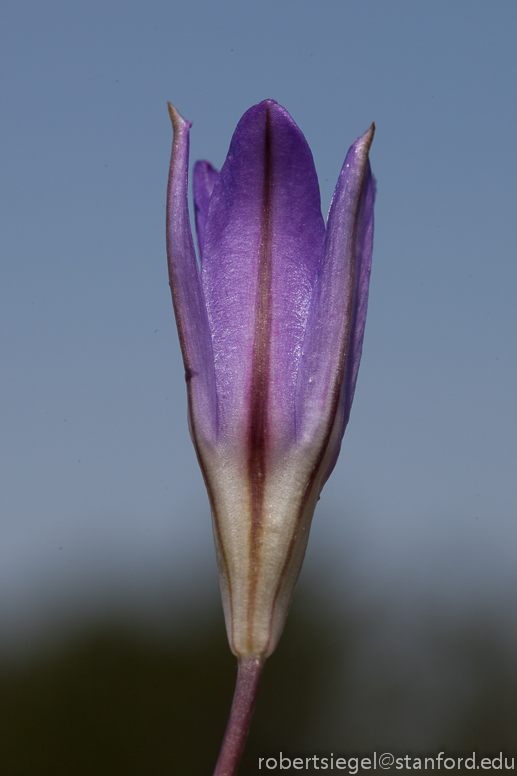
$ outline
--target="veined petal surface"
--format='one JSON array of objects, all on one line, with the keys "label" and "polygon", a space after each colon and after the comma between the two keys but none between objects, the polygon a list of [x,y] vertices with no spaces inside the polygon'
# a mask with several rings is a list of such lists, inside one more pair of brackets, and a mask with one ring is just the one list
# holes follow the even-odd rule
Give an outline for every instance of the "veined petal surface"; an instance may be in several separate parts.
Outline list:
[{"label": "veined petal surface", "polygon": [[203,253],[204,235],[209,204],[214,186],[219,177],[219,172],[207,161],[203,160],[196,162],[193,172],[193,189],[196,229],[200,259],[202,260]]},{"label": "veined petal surface", "polygon": [[319,188],[311,152],[304,137],[285,109],[272,100],[266,100],[247,111],[237,126],[228,154],[211,197],[204,236],[202,278],[213,344],[219,412],[218,436],[237,442],[246,438],[252,424],[262,439],[256,438],[255,445],[266,446],[269,455],[278,455],[295,439],[295,416],[294,407],[297,373],[313,286],[323,257],[324,225],[321,213]]},{"label": "veined petal surface", "polygon": [[373,126],[353,144],[348,153],[340,174],[329,212],[323,261],[311,305],[298,380],[296,409],[301,443],[314,444],[314,435],[323,418],[333,425],[338,424],[337,433],[328,433],[334,447],[327,476],[333,468],[350,411],[361,354],[366,314],[373,241],[373,207],[375,188],[367,155],[375,132]]}]

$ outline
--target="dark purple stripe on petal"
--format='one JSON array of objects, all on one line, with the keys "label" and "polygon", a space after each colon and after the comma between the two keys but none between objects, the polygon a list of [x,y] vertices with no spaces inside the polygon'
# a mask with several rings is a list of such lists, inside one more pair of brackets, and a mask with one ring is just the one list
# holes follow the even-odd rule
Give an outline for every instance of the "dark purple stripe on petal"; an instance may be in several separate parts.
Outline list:
[{"label": "dark purple stripe on petal", "polygon": [[272,225],[271,210],[272,186],[271,127],[269,108],[266,109],[263,166],[262,215],[262,229],[258,270],[257,296],[255,307],[255,330],[254,335],[248,440],[248,476],[251,487],[250,500],[251,504],[249,597],[248,604],[248,639],[252,643],[262,533],[267,457],[267,448],[269,415],[268,411],[270,384],[270,360],[272,295],[271,282],[272,265],[271,244],[271,229]]},{"label": "dark purple stripe on petal", "polygon": [[207,215],[203,247],[202,276],[214,351],[219,417],[218,438],[227,456],[240,456],[246,461],[249,498],[247,608],[248,642],[252,644],[258,593],[257,587],[264,571],[262,552],[266,484],[283,456],[288,455],[295,439],[295,388],[301,350],[313,287],[323,259],[324,229],[317,178],[311,152],[302,134],[287,112],[271,99],[252,108],[243,116],[233,136],[228,156],[213,190]]},{"label": "dark purple stripe on petal", "polygon": [[248,428],[257,333],[257,305],[262,297],[259,289],[264,253],[264,199],[266,116],[268,123],[269,151],[267,216],[270,236],[268,247],[271,282],[268,330],[261,330],[260,336],[269,340],[269,382],[267,412],[271,433],[268,439],[268,455],[279,454],[294,441],[294,409],[296,378],[313,285],[323,257],[324,229],[317,178],[311,153],[302,134],[287,112],[271,99],[253,107],[242,118],[234,134],[228,155],[212,194],[205,232],[202,275],[213,342],[220,415],[219,433],[226,439],[242,437]]}]

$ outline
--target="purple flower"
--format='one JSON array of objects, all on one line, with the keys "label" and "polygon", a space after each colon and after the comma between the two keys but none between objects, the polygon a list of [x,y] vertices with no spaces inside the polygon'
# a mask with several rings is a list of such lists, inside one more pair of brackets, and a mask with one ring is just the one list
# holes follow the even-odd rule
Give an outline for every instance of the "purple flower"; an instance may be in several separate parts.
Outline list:
[{"label": "purple flower", "polygon": [[210,499],[225,615],[231,649],[238,656],[269,656],[279,640],[305,553],[313,512],[323,486],[336,463],[353,398],[363,342],[372,251],[374,186],[368,159],[374,125],[351,146],[339,177],[325,227],[321,212],[319,188],[312,155],[304,137],[285,109],[270,99],[250,108],[239,122],[220,174],[207,162],[197,162],[194,171],[194,198],[200,262],[196,258],[188,214],[187,185],[189,130],[191,125],[170,105],[174,136],[168,191],[167,242],[170,281],[187,382],[190,430]]}]

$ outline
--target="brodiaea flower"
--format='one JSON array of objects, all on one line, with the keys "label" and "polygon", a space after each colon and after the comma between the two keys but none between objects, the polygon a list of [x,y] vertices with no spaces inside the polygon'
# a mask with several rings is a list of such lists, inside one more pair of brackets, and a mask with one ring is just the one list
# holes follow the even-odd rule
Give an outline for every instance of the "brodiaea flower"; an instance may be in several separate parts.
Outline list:
[{"label": "brodiaea flower", "polygon": [[282,631],[305,552],[314,509],[324,483],[335,465],[352,403],[362,347],[372,252],[374,184],[367,157],[374,133],[373,125],[349,150],[334,193],[326,228],[322,217],[317,177],[308,143],[285,109],[270,99],[250,108],[239,122],[220,174],[206,162],[198,162],[194,170],[194,196],[200,263],[196,258],[189,222],[187,195],[188,139],[190,124],[170,105],[174,136],[168,193],[167,245],[171,288],[186,374],[190,429],[210,499],[226,623],[231,648],[243,665],[260,664],[274,649]]}]

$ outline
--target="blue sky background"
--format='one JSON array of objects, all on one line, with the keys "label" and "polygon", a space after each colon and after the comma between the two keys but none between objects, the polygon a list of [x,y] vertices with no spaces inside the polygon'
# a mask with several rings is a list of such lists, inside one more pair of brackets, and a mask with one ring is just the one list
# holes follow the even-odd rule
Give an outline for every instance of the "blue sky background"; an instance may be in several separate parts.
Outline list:
[{"label": "blue sky background", "polygon": [[340,461],[318,505],[303,578],[321,585],[321,601],[372,602],[382,610],[440,608],[458,616],[481,610],[501,612],[501,623],[514,611],[517,576],[516,445],[516,72],[517,5],[513,2],[368,0],[190,0],[186,2],[23,1],[4,5],[1,21],[2,120],[1,125],[1,381],[0,642],[6,649],[73,617],[89,617],[104,611],[159,612],[194,595],[218,596],[208,505],[187,429],[184,380],[167,279],[164,236],[165,192],[172,134],[165,101],[170,100],[192,122],[191,161],[204,157],[221,166],[238,119],[250,105],[272,96],[289,110],[312,147],[326,212],[348,146],[374,120],[378,128],[370,158],[378,183],[374,264],[364,353],[353,410]]}]

